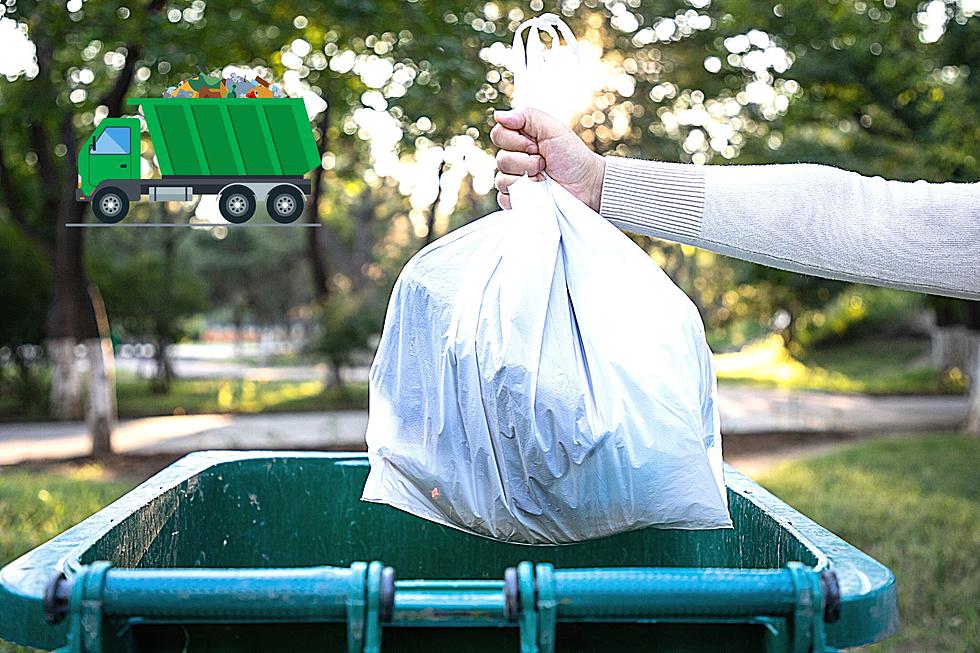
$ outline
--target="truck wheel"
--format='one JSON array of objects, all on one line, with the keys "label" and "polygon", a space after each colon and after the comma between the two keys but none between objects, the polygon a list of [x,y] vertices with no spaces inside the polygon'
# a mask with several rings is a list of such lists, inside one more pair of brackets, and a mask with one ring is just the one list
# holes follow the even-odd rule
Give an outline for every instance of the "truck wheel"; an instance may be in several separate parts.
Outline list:
[{"label": "truck wheel", "polygon": [[119,189],[114,187],[108,187],[100,190],[95,194],[92,200],[92,207],[94,215],[103,223],[117,223],[124,219],[128,212],[129,206],[129,201],[127,195]]},{"label": "truck wheel", "polygon": [[267,211],[272,219],[280,223],[290,223],[299,218],[303,211],[304,199],[302,193],[292,186],[283,185],[274,188],[270,193],[267,199]]},{"label": "truck wheel", "polygon": [[235,185],[224,188],[219,197],[219,212],[229,223],[241,224],[249,220],[253,215],[256,209],[256,202],[254,194],[249,188],[241,185]]}]

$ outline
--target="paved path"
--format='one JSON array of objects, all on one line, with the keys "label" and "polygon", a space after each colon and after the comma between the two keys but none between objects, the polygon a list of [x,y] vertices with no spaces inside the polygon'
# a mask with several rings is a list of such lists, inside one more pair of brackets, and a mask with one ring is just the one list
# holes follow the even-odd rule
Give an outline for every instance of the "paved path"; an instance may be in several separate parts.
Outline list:
[{"label": "paved path", "polygon": [[758,389],[742,386],[723,386],[719,388],[721,419],[723,433],[741,434],[754,433],[857,433],[958,428],[965,422],[968,412],[968,398],[964,396],[921,396],[879,397],[799,391]]},{"label": "paved path", "polygon": [[[900,432],[957,428],[967,417],[967,399],[963,397],[872,397],[731,387],[720,389],[723,431],[727,434],[789,433],[802,434]],[[332,412],[245,415],[202,415],[155,417],[122,421],[114,434],[114,447],[118,453],[177,454],[200,449],[363,449],[367,411],[336,411]],[[30,460],[70,458],[89,454],[89,440],[84,423],[32,423],[28,424],[0,424],[0,465]]]}]

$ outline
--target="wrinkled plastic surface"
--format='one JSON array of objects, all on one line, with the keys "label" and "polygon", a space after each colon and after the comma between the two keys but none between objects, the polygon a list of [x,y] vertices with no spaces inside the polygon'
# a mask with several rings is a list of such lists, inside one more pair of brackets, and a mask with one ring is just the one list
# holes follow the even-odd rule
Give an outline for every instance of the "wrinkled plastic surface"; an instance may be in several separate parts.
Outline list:
[{"label": "wrinkled plastic surface", "polygon": [[723,481],[714,371],[698,310],[646,254],[622,233],[554,182],[521,180],[511,187],[513,210],[494,213],[433,242],[406,265],[393,289],[380,346],[370,376],[370,417],[367,435],[371,468],[362,499],[388,504],[433,521],[499,540],[523,543],[571,543],[649,526],[695,529],[731,527]]}]

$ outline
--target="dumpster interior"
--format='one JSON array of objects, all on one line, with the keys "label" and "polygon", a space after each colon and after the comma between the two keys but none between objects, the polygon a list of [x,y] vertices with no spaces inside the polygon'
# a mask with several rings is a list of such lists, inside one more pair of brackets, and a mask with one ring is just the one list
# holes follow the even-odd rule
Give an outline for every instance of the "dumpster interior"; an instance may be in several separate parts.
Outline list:
[{"label": "dumpster interior", "polygon": [[728,495],[735,529],[700,531],[646,529],[593,541],[561,546],[531,546],[502,543],[467,534],[416,517],[387,506],[362,502],[359,495],[369,468],[365,459],[298,458],[282,457],[223,462],[156,496],[151,502],[101,536],[81,557],[83,564],[102,559],[120,567],[290,567],[322,565],[347,566],[356,560],[380,560],[395,569],[399,579],[500,579],[504,569],[524,560],[553,563],[557,567],[720,567],[775,568],[795,559],[809,565],[818,563],[813,553],[768,515],[731,490]]},{"label": "dumpster interior", "polygon": [[[502,579],[504,569],[524,560],[552,562],[557,568],[609,566],[778,567],[793,559],[815,564],[814,554],[771,518],[734,491],[729,494],[735,529],[710,531],[645,530],[574,545],[537,547],[501,543],[467,534],[420,519],[387,506],[359,501],[368,465],[363,457],[349,459],[273,457],[222,462],[157,495],[147,505],[116,525],[84,552],[81,562],[106,560],[118,567],[288,567],[330,565],[344,567],[357,560],[380,560],[396,569],[398,579]],[[344,624],[265,624],[127,625],[127,635],[117,640],[120,650],[157,651],[234,650],[279,651],[287,641],[289,650],[346,650],[347,634]],[[556,630],[556,651],[594,651],[610,646],[619,651],[766,651],[765,624],[715,624],[710,630],[678,623],[560,623]],[[385,628],[383,649],[402,651],[458,651],[463,638],[474,651],[519,651],[517,628],[447,629],[434,622],[420,628]]]}]

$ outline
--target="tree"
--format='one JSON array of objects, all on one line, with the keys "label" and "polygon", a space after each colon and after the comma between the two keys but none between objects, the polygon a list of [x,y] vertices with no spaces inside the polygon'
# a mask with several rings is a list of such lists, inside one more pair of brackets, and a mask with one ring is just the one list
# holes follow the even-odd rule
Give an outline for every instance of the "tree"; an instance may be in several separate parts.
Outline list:
[{"label": "tree", "polygon": [[[0,394],[16,399],[22,413],[30,412],[42,390],[42,382],[33,365],[38,343],[42,342],[48,271],[42,254],[34,244],[27,240],[11,225],[0,222],[0,296],[3,300],[0,316]],[[6,373],[9,366],[14,368],[12,376]],[[38,411],[36,416],[43,416],[43,411]]]},{"label": "tree", "polygon": [[304,235],[298,230],[276,230],[274,238],[262,229],[230,229],[216,233],[196,232],[188,243],[189,273],[207,284],[207,303],[213,313],[229,315],[235,323],[282,324],[294,308],[312,302],[313,296],[304,251]]},{"label": "tree", "polygon": [[[111,382],[111,351],[99,322],[83,260],[83,230],[66,228],[66,224],[84,221],[87,207],[74,199],[78,144],[102,117],[124,114],[124,98],[130,93],[162,92],[173,74],[187,74],[177,67],[193,67],[211,60],[250,61],[275,49],[270,45],[291,20],[261,5],[213,2],[207,5],[215,20],[204,20],[204,2],[196,2],[183,10],[167,9],[161,0],[151,0],[131,9],[104,3],[61,4],[25,1],[7,4],[6,15],[25,27],[36,52],[35,62],[0,85],[0,187],[5,217],[43,252],[51,275],[45,334],[48,354],[53,366],[51,409],[60,418],[79,417],[82,393],[75,361],[76,348],[82,346],[90,360],[88,412],[108,404],[90,399],[107,396]],[[92,433],[96,450],[110,441],[108,432]],[[90,416],[90,424],[111,424],[105,416]]]},{"label": "tree", "polygon": [[153,342],[156,362],[156,373],[151,385],[158,392],[167,393],[174,376],[168,355],[168,347],[184,336],[186,319],[207,307],[205,277],[195,274],[189,255],[189,248],[183,246],[189,232],[177,229],[142,230],[121,230],[116,233],[98,234],[88,257],[88,266],[92,279],[98,284],[106,303],[114,337],[121,340],[132,339]]},{"label": "tree", "polygon": [[344,386],[342,371],[353,363],[355,354],[368,350],[372,338],[380,331],[384,308],[376,294],[354,293],[347,291],[335,291],[322,306],[322,322],[323,330],[315,349],[326,356],[329,364],[329,386],[342,390]]},{"label": "tree", "polygon": [[[283,79],[294,91],[313,90],[327,105],[313,120],[324,167],[312,173],[314,196],[305,219],[325,226],[301,232],[311,282],[290,297],[308,292],[322,301],[332,293],[384,293],[405,258],[444,228],[492,210],[492,200],[465,186],[460,193],[458,215],[440,224],[435,217],[449,212],[453,198],[437,195],[433,203],[411,206],[399,185],[397,169],[465,138],[489,150],[490,109],[506,106],[513,79],[505,65],[507,42],[520,22],[540,9],[561,13],[580,37],[591,72],[568,81],[577,112],[575,129],[599,152],[699,163],[813,161],[891,177],[973,181],[980,173],[973,145],[980,134],[980,87],[969,64],[980,59],[980,24],[961,3],[949,1],[942,25],[928,25],[915,3],[787,0],[776,6],[742,0],[657,3],[565,2],[497,2],[371,2],[195,3],[179,8],[148,0],[138,11],[87,2],[78,7],[29,2],[7,5],[37,46],[37,68],[0,85],[0,187],[5,219],[37,243],[53,273],[47,337],[52,345],[66,332],[75,341],[98,330],[81,262],[82,232],[59,227],[81,209],[70,198],[74,150],[99,118],[120,112],[124,95],[153,95],[182,77],[224,63],[250,64]],[[720,332],[742,322],[764,330],[775,313],[793,317],[789,339],[800,341],[796,328],[828,303],[842,301],[850,286],[777,272],[682,247],[640,240],[698,302],[710,327]],[[257,312],[283,301],[220,281],[229,291]],[[445,159],[431,170],[456,179],[465,176],[465,166]],[[246,241],[244,234],[211,243],[231,250]],[[372,133],[371,123],[385,127],[384,139]],[[248,276],[257,286],[269,276]]]},{"label": "tree", "polygon": [[[328,105],[316,121],[319,151],[330,156],[330,164],[312,172],[312,197],[306,220],[324,223],[324,228],[307,231],[307,249],[316,297],[321,300],[328,296],[337,274],[357,286],[365,285],[364,267],[371,262],[372,251],[391,229],[379,229],[366,205],[368,193],[384,192],[380,180],[366,182],[365,175],[375,163],[358,118],[373,111],[385,112],[401,130],[400,147],[402,154],[413,151],[419,138],[427,142],[432,135],[446,140],[486,120],[486,113],[473,97],[484,80],[485,67],[473,53],[496,38],[496,33],[475,30],[458,19],[480,9],[482,4],[456,0],[437,4],[390,2],[319,7],[317,22],[310,21],[303,35],[309,45],[302,66],[293,66]],[[327,207],[328,188],[340,185],[359,188],[342,193],[346,198]],[[347,216],[350,198],[356,198],[357,213]],[[424,116],[428,125],[421,129],[416,121]]]}]

